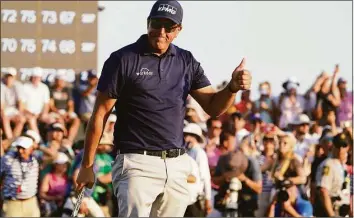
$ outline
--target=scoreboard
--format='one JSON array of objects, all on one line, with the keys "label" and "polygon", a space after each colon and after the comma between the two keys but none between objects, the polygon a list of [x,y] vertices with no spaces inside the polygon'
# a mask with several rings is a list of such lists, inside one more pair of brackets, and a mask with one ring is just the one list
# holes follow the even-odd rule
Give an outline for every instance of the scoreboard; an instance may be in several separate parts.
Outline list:
[{"label": "scoreboard", "polygon": [[54,75],[58,71],[65,73],[67,82],[74,82],[76,73],[90,69],[97,70],[97,19],[98,5],[97,1],[1,1],[1,72],[5,72],[12,68],[17,69],[19,80],[26,80],[35,67],[41,67],[43,70],[43,79],[48,80],[52,80]]}]

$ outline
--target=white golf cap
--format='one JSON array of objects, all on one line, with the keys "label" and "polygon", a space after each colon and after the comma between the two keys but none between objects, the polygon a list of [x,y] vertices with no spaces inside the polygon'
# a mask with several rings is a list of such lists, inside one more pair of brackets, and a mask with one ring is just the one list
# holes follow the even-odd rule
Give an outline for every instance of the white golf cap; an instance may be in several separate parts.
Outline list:
[{"label": "white golf cap", "polygon": [[107,121],[110,122],[116,122],[117,118],[118,117],[114,114],[110,114]]},{"label": "white golf cap", "polygon": [[42,77],[43,75],[43,69],[40,67],[37,67],[33,68],[33,70],[31,76],[33,76]]},{"label": "white golf cap", "polygon": [[63,152],[59,152],[57,157],[54,161],[53,163],[56,164],[64,164],[69,162],[69,160],[68,156],[64,153]]},{"label": "white golf cap", "polygon": [[305,114],[299,114],[291,124],[295,125],[306,124],[310,124],[311,122],[311,121],[307,115]]},{"label": "white golf cap", "polygon": [[12,144],[13,147],[21,147],[27,149],[33,146],[33,140],[30,138],[25,136],[21,136],[17,138]]},{"label": "white golf cap", "polygon": [[183,132],[187,134],[191,134],[195,135],[199,138],[199,142],[202,143],[204,142],[204,138],[202,132],[202,128],[197,124],[193,123],[189,123],[184,127]]},{"label": "white golf cap", "polygon": [[297,89],[298,88],[298,84],[291,82],[290,81],[287,85],[287,90],[293,89]]},{"label": "white golf cap", "polygon": [[25,135],[30,137],[34,139],[34,142],[38,144],[40,142],[41,138],[40,136],[36,131],[32,130],[27,130],[25,133]]},{"label": "white golf cap", "polygon": [[66,71],[64,70],[58,70],[55,75],[55,78],[61,80],[65,80],[66,78]]},{"label": "white golf cap", "polygon": [[7,68],[7,71],[4,72],[4,75],[9,75],[16,76],[17,74],[17,70],[15,68],[11,67]]}]

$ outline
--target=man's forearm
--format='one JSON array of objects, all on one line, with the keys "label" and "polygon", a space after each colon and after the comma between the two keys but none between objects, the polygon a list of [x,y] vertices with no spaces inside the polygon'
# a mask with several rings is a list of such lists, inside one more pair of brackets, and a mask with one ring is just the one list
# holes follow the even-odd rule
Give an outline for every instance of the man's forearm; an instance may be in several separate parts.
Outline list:
[{"label": "man's forearm", "polygon": [[94,162],[96,150],[103,131],[103,128],[107,118],[101,115],[97,115],[95,112],[91,117],[91,118],[88,124],[86,132],[84,150],[84,154],[82,162],[82,166],[87,168],[92,166]]},{"label": "man's forearm", "polygon": [[248,178],[246,178],[245,183],[246,185],[254,191],[259,194],[262,192],[262,183],[260,182],[255,182]]},{"label": "man's forearm", "polygon": [[211,116],[217,117],[219,116],[226,112],[231,105],[234,104],[236,93],[232,93],[229,88],[229,85],[227,85],[224,89],[218,92],[214,93],[209,103],[209,110],[206,112]]}]

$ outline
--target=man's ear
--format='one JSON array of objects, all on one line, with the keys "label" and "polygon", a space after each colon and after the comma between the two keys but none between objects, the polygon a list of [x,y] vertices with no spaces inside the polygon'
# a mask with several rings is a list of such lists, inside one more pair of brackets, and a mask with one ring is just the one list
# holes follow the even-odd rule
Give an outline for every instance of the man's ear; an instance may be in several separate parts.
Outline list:
[{"label": "man's ear", "polygon": [[182,29],[182,25],[181,24],[178,28],[177,26],[176,37],[177,37]]}]

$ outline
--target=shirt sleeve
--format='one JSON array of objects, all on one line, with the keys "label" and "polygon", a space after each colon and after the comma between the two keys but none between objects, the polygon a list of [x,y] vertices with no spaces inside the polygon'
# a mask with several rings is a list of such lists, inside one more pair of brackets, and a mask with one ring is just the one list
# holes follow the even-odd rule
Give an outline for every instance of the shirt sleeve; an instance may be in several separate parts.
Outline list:
[{"label": "shirt sleeve", "polygon": [[114,99],[118,98],[120,94],[120,90],[122,89],[124,80],[123,79],[123,71],[121,61],[121,57],[116,53],[112,53],[109,58],[105,61],[101,74],[98,84],[97,89],[98,91],[107,93],[110,98],[114,98]]},{"label": "shirt sleeve", "polygon": [[203,69],[200,63],[192,56],[192,77],[191,90],[195,90],[206,87],[211,85],[210,81],[209,80],[205,74]]},{"label": "shirt sleeve", "polygon": [[329,162],[326,162],[322,164],[321,165],[317,170],[316,175],[316,186],[319,187],[325,188],[328,190],[330,190],[332,186],[333,176],[333,168],[332,170],[328,163]]}]

